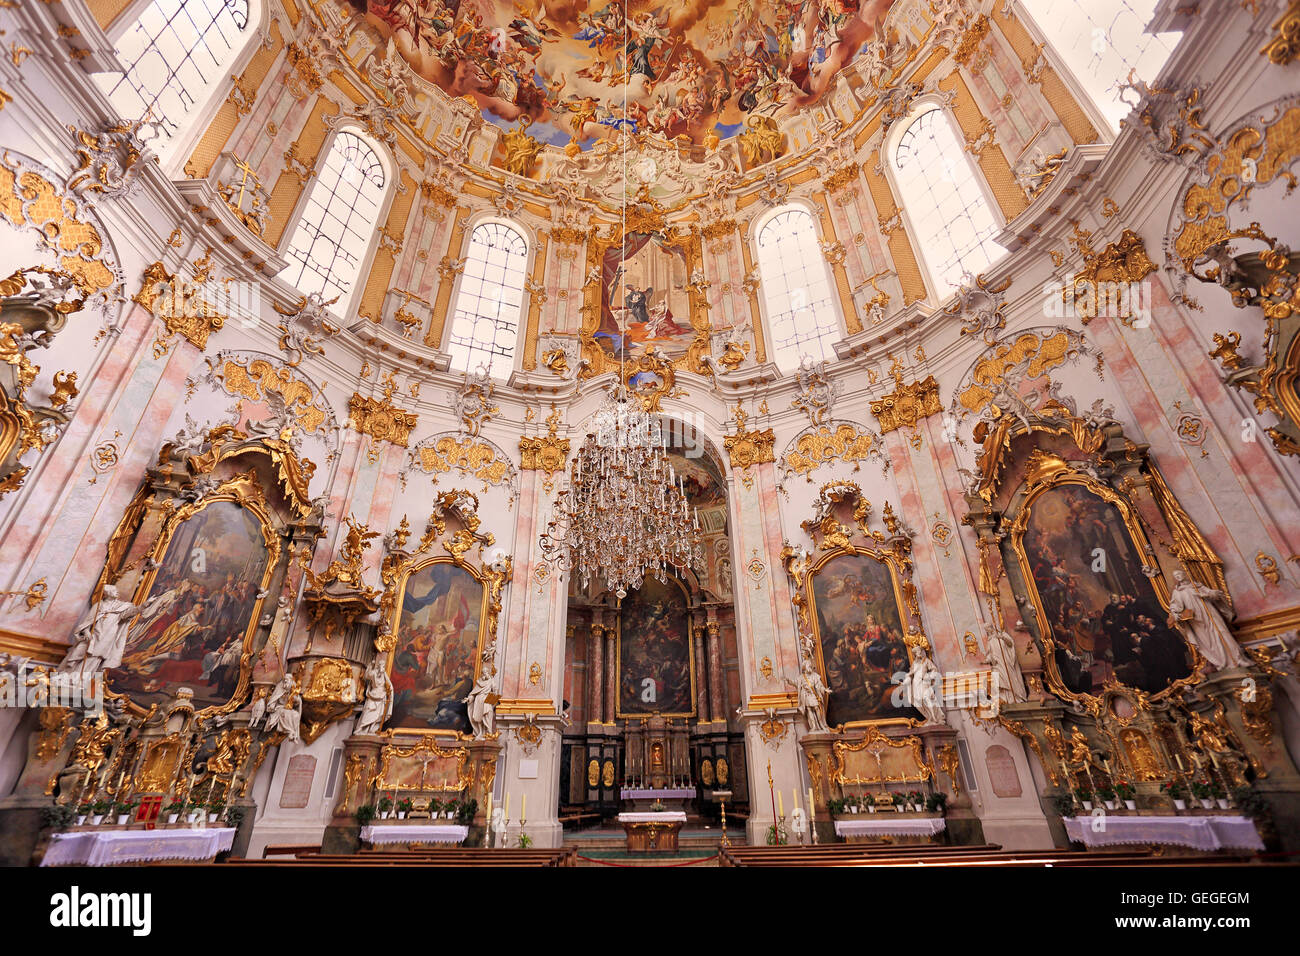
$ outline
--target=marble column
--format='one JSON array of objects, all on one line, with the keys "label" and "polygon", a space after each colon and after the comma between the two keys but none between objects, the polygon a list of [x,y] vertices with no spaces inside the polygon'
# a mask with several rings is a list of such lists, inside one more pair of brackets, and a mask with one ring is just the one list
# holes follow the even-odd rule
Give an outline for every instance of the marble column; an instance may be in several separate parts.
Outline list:
[{"label": "marble column", "polygon": [[607,628],[605,634],[605,696],[604,719],[606,724],[614,723],[617,710],[617,665],[615,641],[615,632],[613,628]]},{"label": "marble column", "polygon": [[721,647],[720,649],[719,625],[714,621],[710,621],[706,626],[708,638],[708,660],[709,694],[711,717],[714,722],[725,721],[722,674]]},{"label": "marble column", "polygon": [[697,721],[706,722],[710,719],[708,666],[705,651],[705,626],[697,625],[694,629],[694,649],[695,661]]},{"label": "marble column", "polygon": [[603,675],[603,625],[593,623],[590,628],[587,653],[588,705],[587,723],[592,724],[602,723]]}]

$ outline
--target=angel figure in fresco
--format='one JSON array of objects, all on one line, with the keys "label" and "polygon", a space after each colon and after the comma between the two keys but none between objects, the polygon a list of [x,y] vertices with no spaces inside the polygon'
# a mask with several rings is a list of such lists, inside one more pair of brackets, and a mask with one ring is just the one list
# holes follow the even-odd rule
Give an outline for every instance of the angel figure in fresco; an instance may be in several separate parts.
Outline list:
[{"label": "angel figure in fresco", "polygon": [[1223,592],[1192,582],[1182,570],[1173,573],[1175,585],[1169,600],[1169,626],[1176,627],[1206,660],[1213,672],[1231,667],[1249,667],[1250,663],[1227,627],[1219,608],[1227,603]]}]

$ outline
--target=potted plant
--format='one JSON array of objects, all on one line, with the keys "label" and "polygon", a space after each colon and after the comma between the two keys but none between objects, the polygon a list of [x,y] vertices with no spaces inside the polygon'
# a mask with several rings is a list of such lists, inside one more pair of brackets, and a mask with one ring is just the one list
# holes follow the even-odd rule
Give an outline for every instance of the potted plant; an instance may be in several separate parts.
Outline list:
[{"label": "potted plant", "polygon": [[84,824],[87,818],[90,814],[93,808],[93,804],[89,801],[80,803],[77,809],[76,822],[79,826]]},{"label": "potted plant", "polygon": [[1114,788],[1108,783],[1097,788],[1097,795],[1102,801],[1107,810],[1112,810],[1116,809],[1116,796]]},{"label": "potted plant", "polygon": [[366,804],[357,808],[354,815],[360,827],[369,826],[372,822],[376,813],[375,805]]},{"label": "potted plant", "polygon": [[1057,794],[1052,797],[1053,808],[1060,817],[1074,817],[1075,798],[1071,795],[1063,794]]},{"label": "potted plant", "polygon": [[393,807],[393,800],[386,796],[379,799],[377,808],[380,819],[388,819]]},{"label": "potted plant", "polygon": [[831,817],[835,818],[843,813],[845,805],[845,800],[838,798],[832,798],[827,800],[827,810]]},{"label": "potted plant", "polygon": [[666,812],[666,806],[660,799],[656,799],[649,808],[651,812],[659,813]]},{"label": "potted plant", "polygon": [[1173,803],[1176,810],[1182,810],[1186,809],[1186,789],[1179,781],[1167,781],[1160,786],[1164,793]]},{"label": "potted plant", "polygon": [[167,822],[170,824],[175,824],[184,806],[181,802],[173,801],[164,808],[164,811],[167,815]]},{"label": "potted plant", "polygon": [[518,837],[517,847],[520,849],[527,849],[532,846],[533,841],[531,837],[526,834],[521,832]]},{"label": "potted plant", "polygon": [[41,811],[42,822],[44,826],[57,831],[64,831],[72,824],[76,811],[71,805],[57,805],[44,807]]},{"label": "potted plant", "polygon": [[427,810],[431,819],[437,819],[443,807],[442,801],[432,797],[428,802]]},{"label": "potted plant", "polygon": [[457,804],[456,814],[455,819],[457,823],[467,826],[472,823],[477,813],[478,807],[477,801],[473,799],[466,799]]},{"label": "potted plant", "polygon": [[1212,795],[1219,808],[1224,809],[1229,809],[1230,805],[1225,791],[1222,785],[1215,781],[1212,785]]},{"label": "potted plant", "polygon": [[105,800],[99,800],[94,802],[92,809],[92,821],[94,825],[98,825],[102,823],[104,816],[112,807],[112,802]]},{"label": "potted plant", "polygon": [[1080,787],[1075,789],[1074,795],[1085,811],[1091,811],[1093,807],[1093,794],[1091,790],[1087,788]]},{"label": "potted plant", "polygon": [[1267,803],[1254,788],[1249,785],[1244,785],[1235,788],[1233,792],[1233,801],[1243,816],[1256,821],[1265,821],[1269,814],[1269,808]]},{"label": "potted plant", "polygon": [[1136,810],[1136,789],[1134,785],[1129,782],[1124,780],[1120,780],[1115,783],[1115,790],[1118,796],[1124,803],[1127,810]]},{"label": "potted plant", "polygon": [[238,829],[241,824],[246,812],[246,808],[241,806],[229,806],[225,812],[225,821],[228,827]]},{"label": "potted plant", "polygon": [[926,800],[925,806],[927,811],[941,815],[945,812],[947,796],[947,794],[941,791],[931,794]]},{"label": "potted plant", "polygon": [[869,813],[876,813],[875,799],[874,795],[870,794],[865,794],[863,797],[863,802]]},{"label": "potted plant", "polygon": [[187,818],[189,823],[193,825],[199,822],[204,811],[204,805],[202,801],[195,797],[191,797],[188,802],[188,807]]},{"label": "potted plant", "polygon": [[128,824],[132,813],[136,805],[136,802],[124,802],[120,801],[115,804],[114,811],[116,818],[116,824],[120,826],[124,826]]},{"label": "potted plant", "polygon": [[396,805],[397,815],[398,819],[405,819],[408,814],[413,810],[413,801],[408,797],[398,801]]},{"label": "potted plant", "polygon": [[1214,805],[1212,797],[1213,793],[1213,788],[1207,780],[1196,780],[1191,783],[1192,794],[1200,803],[1202,809],[1212,809]]},{"label": "potted plant", "polygon": [[225,805],[224,801],[217,800],[210,803],[207,808],[208,814],[208,823],[217,823],[225,809]]},{"label": "potted plant", "polygon": [[925,806],[926,796],[920,791],[914,790],[909,792],[908,797],[908,801],[911,808],[917,812],[921,812]]}]

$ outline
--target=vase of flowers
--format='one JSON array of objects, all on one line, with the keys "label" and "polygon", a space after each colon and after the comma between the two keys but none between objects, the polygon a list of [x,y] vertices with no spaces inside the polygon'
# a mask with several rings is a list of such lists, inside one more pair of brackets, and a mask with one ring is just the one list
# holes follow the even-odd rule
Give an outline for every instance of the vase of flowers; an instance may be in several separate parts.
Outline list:
[{"label": "vase of flowers", "polygon": [[1117,808],[1115,791],[1111,785],[1105,785],[1097,788],[1097,795],[1102,801],[1107,810],[1113,810]]},{"label": "vase of flowers", "polygon": [[177,821],[180,813],[183,809],[183,804],[174,800],[164,808],[164,812],[167,813],[167,822],[174,825]]},{"label": "vase of flowers", "polygon": [[1203,809],[1211,809],[1214,807],[1213,794],[1213,788],[1208,780],[1197,780],[1192,782],[1191,787],[1193,796],[1197,799]]},{"label": "vase of flowers", "polygon": [[378,813],[381,820],[385,820],[389,818],[391,812],[393,807],[393,800],[388,797],[381,797],[378,802]]},{"label": "vase of flowers", "polygon": [[1074,795],[1085,811],[1091,811],[1093,807],[1092,799],[1093,795],[1091,790],[1086,788],[1075,788]]},{"label": "vase of flowers", "polygon": [[214,801],[208,805],[207,809],[208,813],[208,823],[216,824],[225,810],[225,805],[223,801]]},{"label": "vase of flowers", "polygon": [[869,794],[865,794],[863,797],[863,802],[866,808],[869,813],[875,813],[876,811],[875,799],[873,795]]},{"label": "vase of flowers", "polygon": [[1220,783],[1214,782],[1211,787],[1212,793],[1212,797],[1215,801],[1220,809],[1229,809],[1230,805],[1225,791]]},{"label": "vase of flowers", "polygon": [[100,800],[93,803],[92,812],[92,821],[93,825],[100,825],[108,812],[112,807],[111,802],[106,800]]},{"label": "vase of flowers", "polygon": [[659,813],[666,812],[667,809],[665,804],[661,800],[657,799],[650,806],[650,812]]},{"label": "vase of flowers", "polygon": [[131,816],[137,803],[131,802],[117,802],[115,806],[116,822],[118,826],[126,826],[129,822]]},{"label": "vase of flowers", "polygon": [[78,805],[76,820],[77,825],[84,825],[87,818],[90,814],[93,808],[93,804],[89,802],[84,802]]},{"label": "vase of flowers", "polygon": [[1120,780],[1115,783],[1115,790],[1119,799],[1123,801],[1126,809],[1131,811],[1136,809],[1136,789],[1134,785],[1129,782],[1124,780]]},{"label": "vase of flowers", "polygon": [[396,807],[398,819],[405,819],[408,814],[413,810],[413,801],[409,798],[405,798],[397,802]]},{"label": "vase of flowers", "polygon": [[1186,789],[1182,784],[1177,781],[1169,781],[1162,784],[1161,788],[1164,793],[1173,803],[1176,810],[1182,810],[1186,809]]}]

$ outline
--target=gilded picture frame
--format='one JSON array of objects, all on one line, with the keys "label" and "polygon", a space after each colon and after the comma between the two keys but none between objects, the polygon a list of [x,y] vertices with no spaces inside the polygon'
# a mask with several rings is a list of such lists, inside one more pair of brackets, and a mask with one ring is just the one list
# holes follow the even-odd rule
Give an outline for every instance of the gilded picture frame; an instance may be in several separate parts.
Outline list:
[{"label": "gilded picture frame", "polygon": [[1203,662],[1198,654],[1192,654],[1194,662],[1187,676],[1173,681],[1157,692],[1145,691],[1114,679],[1104,684],[1098,693],[1079,693],[1069,688],[1060,672],[1055,653],[1057,642],[1035,578],[1025,542],[1034,503],[1050,491],[1071,486],[1081,488],[1115,509],[1137,555],[1146,561],[1147,577],[1161,610],[1167,615],[1171,590],[1155,558],[1155,552],[1133,505],[1123,495],[1087,474],[1074,469],[1061,459],[1043,456],[1032,463],[1014,515],[1008,526],[1008,545],[1033,608],[1031,617],[1042,652],[1047,683],[1052,693],[1064,700],[1081,702],[1091,713],[1098,711],[1107,692],[1116,687],[1142,691],[1150,701],[1160,701],[1182,689],[1199,683],[1203,677]]},{"label": "gilded picture frame", "polygon": [[[243,634],[239,674],[235,690],[229,700],[222,704],[208,706],[197,711],[196,718],[203,719],[233,713],[243,705],[250,691],[255,639],[260,626],[265,597],[279,567],[281,551],[280,535],[267,509],[263,493],[254,473],[248,472],[228,478],[216,490],[200,499],[177,508],[167,516],[150,551],[154,566],[142,574],[133,593],[133,603],[144,604],[168,556],[168,552],[176,532],[191,518],[200,514],[209,506],[222,502],[232,503],[244,509],[257,521],[266,549],[266,563],[258,585],[259,596],[253,602]],[[147,713],[147,709],[135,700],[129,691],[119,692],[112,689],[111,683],[106,692],[111,697],[123,699],[132,713],[139,716]]]},{"label": "gilded picture frame", "polygon": [[[403,567],[399,574],[395,601],[391,610],[390,628],[393,639],[392,645],[387,651],[387,668],[391,679],[396,657],[403,644],[401,620],[409,583],[413,576],[435,565],[448,565],[468,573],[481,589],[478,613],[479,626],[474,649],[474,666],[470,680],[472,684],[478,680],[483,666],[482,658],[487,634],[495,630],[501,606],[492,602],[488,576],[469,562],[457,560],[450,556],[433,556],[410,562]],[[450,728],[395,727],[389,724],[393,732],[404,735],[433,735],[457,739],[463,732]]]},{"label": "gilded picture frame", "polygon": [[[900,555],[897,548],[874,548],[846,543],[831,547],[819,555],[809,566],[803,578],[803,597],[807,611],[807,624],[813,638],[816,665],[826,686],[830,688],[830,679],[824,653],[824,638],[817,606],[816,589],[817,580],[836,559],[844,557],[864,557],[881,563],[888,572],[898,619],[905,635],[909,626],[915,626],[921,634],[919,608],[915,601],[915,589],[911,582],[911,560]],[[837,725],[845,729],[888,726],[917,726],[921,721],[914,717],[898,716],[850,720]],[[909,662],[912,650],[908,647]]]}]

